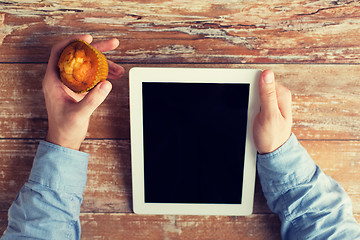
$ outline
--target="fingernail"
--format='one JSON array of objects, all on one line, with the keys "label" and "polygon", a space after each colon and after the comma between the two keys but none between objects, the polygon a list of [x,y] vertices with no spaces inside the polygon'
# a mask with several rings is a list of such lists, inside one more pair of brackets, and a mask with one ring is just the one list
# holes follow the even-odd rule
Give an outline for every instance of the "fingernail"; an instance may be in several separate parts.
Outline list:
[{"label": "fingernail", "polygon": [[266,74],[264,77],[264,82],[268,84],[272,83],[274,81],[274,77],[273,74]]},{"label": "fingernail", "polygon": [[119,47],[117,46],[121,43],[120,42],[116,37],[115,39],[114,37],[113,42],[116,47]]},{"label": "fingernail", "polygon": [[102,82],[99,87],[101,91],[105,94],[108,94],[110,92],[111,88],[111,84],[110,84],[107,82]]}]

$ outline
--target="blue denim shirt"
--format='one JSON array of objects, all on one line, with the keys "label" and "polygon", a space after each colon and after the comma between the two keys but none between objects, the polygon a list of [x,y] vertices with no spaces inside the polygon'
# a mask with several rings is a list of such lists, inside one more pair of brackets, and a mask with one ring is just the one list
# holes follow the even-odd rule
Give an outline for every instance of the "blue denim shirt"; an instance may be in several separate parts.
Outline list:
[{"label": "blue denim shirt", "polygon": [[28,182],[23,186],[9,210],[8,215],[8,226],[1,239],[17,239],[21,238],[50,239],[80,239],[80,223],[79,219],[80,207],[87,177],[88,154],[70,149],[65,148],[43,141],[39,145],[37,152],[29,178]]},{"label": "blue denim shirt", "polygon": [[[280,148],[274,152],[266,155],[258,155],[258,171],[264,192],[271,210],[278,214],[282,222],[281,234],[284,239],[360,239],[360,226],[353,217],[351,202],[348,196],[339,184],[323,173],[315,164],[305,150],[301,146],[293,134],[288,141]],[[80,239],[81,232],[79,219],[80,207],[85,186],[88,160],[88,154],[68,149],[46,142],[42,141],[39,146],[28,182],[23,187],[9,210],[9,220],[8,227],[1,239],[35,238],[40,239]]]},{"label": "blue denim shirt", "polygon": [[270,209],[278,215],[282,223],[281,234],[283,239],[352,239],[360,239],[360,226],[353,217],[351,200],[344,190],[338,183],[328,176],[324,174],[297,140],[293,133],[289,140],[279,149],[269,154],[263,155],[258,155],[257,167],[263,191]]}]

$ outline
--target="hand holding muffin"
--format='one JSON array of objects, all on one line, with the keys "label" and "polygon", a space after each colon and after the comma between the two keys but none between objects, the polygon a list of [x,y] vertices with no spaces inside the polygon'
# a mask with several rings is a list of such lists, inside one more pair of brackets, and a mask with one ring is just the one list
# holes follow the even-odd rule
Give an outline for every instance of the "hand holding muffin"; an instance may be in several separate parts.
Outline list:
[{"label": "hand holding muffin", "polygon": [[[76,93],[64,85],[59,76],[58,61],[61,54],[66,46],[78,39],[90,44],[93,38],[89,35],[81,35],[65,40],[55,45],[52,49],[44,79],[42,84],[48,115],[48,132],[46,140],[64,147],[78,150],[86,135],[89,123],[90,116],[95,110],[105,99],[111,90],[112,84],[103,77],[103,71],[99,83],[94,83],[91,87],[95,87],[89,92],[84,91],[91,89],[87,85],[85,90],[74,89],[77,92],[84,92],[82,93]],[[102,41],[92,44],[93,49],[103,52],[109,51],[115,49],[119,44],[118,39],[110,39],[112,40]],[[124,72],[123,68],[111,61],[107,61],[108,69],[107,77],[110,79],[119,79]],[[77,55],[78,59],[74,59],[73,69],[76,61],[88,61],[89,54],[85,51],[79,51]],[[88,63],[85,63],[81,73],[83,73],[90,69]],[[67,68],[71,65],[72,58],[68,63]],[[75,67],[81,69],[81,64]],[[83,79],[88,80],[87,76]],[[81,74],[80,70],[77,74]]]}]

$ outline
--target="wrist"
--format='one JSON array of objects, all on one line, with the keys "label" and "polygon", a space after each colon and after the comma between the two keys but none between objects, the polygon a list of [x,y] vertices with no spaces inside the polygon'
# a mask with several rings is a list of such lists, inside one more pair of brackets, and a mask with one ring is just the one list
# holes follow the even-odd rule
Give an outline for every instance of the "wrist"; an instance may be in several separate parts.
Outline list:
[{"label": "wrist", "polygon": [[266,152],[264,153],[258,152],[258,158],[265,159],[267,159],[271,157],[277,156],[280,154],[281,154],[296,143],[297,141],[297,139],[294,133],[291,132],[290,135],[286,141],[281,145],[272,151],[270,152]]},{"label": "wrist", "polygon": [[280,148],[286,143],[288,142],[292,135],[293,135],[291,131],[286,135],[288,137],[284,137],[283,140],[281,140],[273,144],[273,146],[266,148],[257,150],[260,155],[264,155],[275,152],[276,151]]},{"label": "wrist", "polygon": [[67,148],[79,151],[83,139],[81,140],[76,139],[72,138],[73,139],[66,137],[61,137],[58,135],[54,134],[49,130],[45,140],[48,142],[61,146]]}]

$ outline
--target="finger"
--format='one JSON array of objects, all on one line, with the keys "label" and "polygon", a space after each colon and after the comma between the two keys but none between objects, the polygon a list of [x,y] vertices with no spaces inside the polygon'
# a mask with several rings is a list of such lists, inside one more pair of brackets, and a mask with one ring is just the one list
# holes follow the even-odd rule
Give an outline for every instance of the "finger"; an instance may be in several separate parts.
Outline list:
[{"label": "finger", "polygon": [[112,88],[112,84],[108,81],[102,81],[93,89],[79,102],[77,106],[78,114],[85,117],[90,117],[91,115],[96,109],[106,98],[110,92]]},{"label": "finger", "polygon": [[104,52],[116,49],[119,45],[119,40],[115,38],[112,39],[103,41],[100,41],[92,44],[92,46],[102,52]]},{"label": "finger", "polygon": [[260,100],[261,110],[265,115],[271,115],[279,111],[279,109],[277,99],[276,87],[274,73],[270,70],[267,70],[263,71],[260,78],[259,87]]},{"label": "finger", "polygon": [[292,98],[290,90],[288,89],[284,86],[280,84],[276,84],[276,86],[277,96],[279,109],[281,113],[284,118],[292,118],[292,111],[291,107],[292,103]]},{"label": "finger", "polygon": [[123,67],[109,60],[108,61],[109,70],[108,74],[108,78],[111,79],[115,80],[120,78],[124,73],[125,71]]}]

